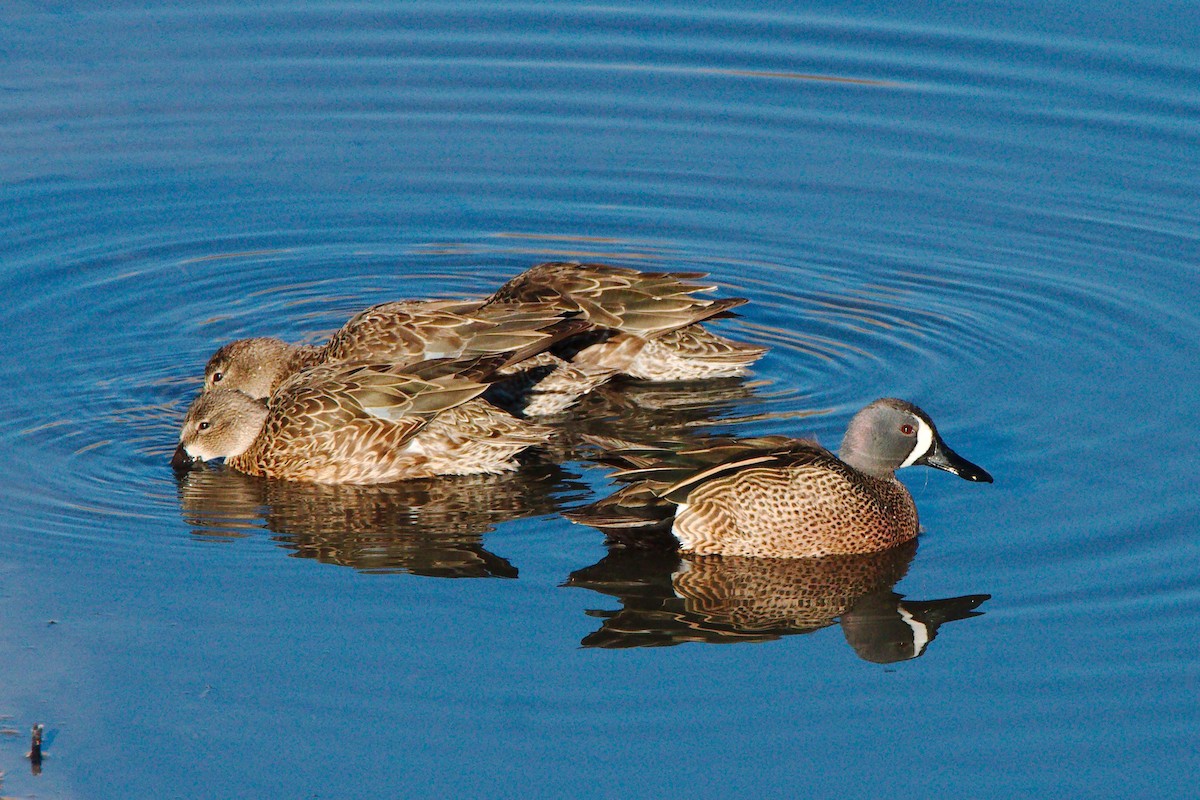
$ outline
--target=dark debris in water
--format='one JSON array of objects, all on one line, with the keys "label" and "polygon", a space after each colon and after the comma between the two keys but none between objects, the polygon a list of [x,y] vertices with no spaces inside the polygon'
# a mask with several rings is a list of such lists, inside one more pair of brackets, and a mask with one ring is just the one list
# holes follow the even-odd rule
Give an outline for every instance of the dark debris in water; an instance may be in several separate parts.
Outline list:
[{"label": "dark debris in water", "polygon": [[43,757],[42,746],[43,741],[44,725],[40,724],[33,724],[31,732],[31,748],[28,754],[30,760],[32,772],[36,775],[40,774]]}]

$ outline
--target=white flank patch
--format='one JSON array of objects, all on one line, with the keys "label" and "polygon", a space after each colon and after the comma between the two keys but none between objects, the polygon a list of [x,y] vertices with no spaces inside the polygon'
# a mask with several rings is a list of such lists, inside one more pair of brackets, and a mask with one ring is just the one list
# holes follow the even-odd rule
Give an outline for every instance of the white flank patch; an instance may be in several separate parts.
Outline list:
[{"label": "white flank patch", "polygon": [[917,418],[917,423],[916,442],[913,449],[907,458],[900,466],[901,468],[910,466],[917,460],[928,453],[933,443],[934,436],[932,428],[923,420]]},{"label": "white flank patch", "polygon": [[401,452],[413,455],[425,455],[426,451],[419,441],[415,438],[408,441]]},{"label": "white flank patch", "polygon": [[681,546],[685,549],[690,549],[691,543],[682,537],[678,528],[678,521],[680,517],[688,508],[688,504],[684,503],[677,504],[671,531],[673,536],[679,541]]},{"label": "white flank patch", "polygon": [[899,605],[898,610],[902,619],[913,631],[913,650],[911,658],[915,658],[921,654],[929,642],[929,634],[927,626],[919,621],[908,612],[903,605]]}]

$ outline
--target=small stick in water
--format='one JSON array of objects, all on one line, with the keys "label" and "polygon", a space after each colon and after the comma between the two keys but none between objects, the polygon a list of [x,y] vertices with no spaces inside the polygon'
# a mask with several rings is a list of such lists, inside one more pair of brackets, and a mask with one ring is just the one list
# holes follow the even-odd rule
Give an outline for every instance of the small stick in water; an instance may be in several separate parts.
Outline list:
[{"label": "small stick in water", "polygon": [[32,728],[31,737],[31,749],[28,755],[31,762],[31,768],[34,775],[38,775],[41,771],[42,755],[42,742],[44,727],[42,724],[34,724]]}]

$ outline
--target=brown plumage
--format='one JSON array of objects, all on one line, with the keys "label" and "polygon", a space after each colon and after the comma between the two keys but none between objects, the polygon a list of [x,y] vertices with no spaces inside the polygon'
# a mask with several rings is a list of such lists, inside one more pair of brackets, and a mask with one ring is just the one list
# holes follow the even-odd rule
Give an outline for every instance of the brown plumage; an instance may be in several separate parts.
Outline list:
[{"label": "brown plumage", "polygon": [[747,367],[765,352],[765,348],[726,340],[702,327],[699,322],[730,316],[731,310],[747,302],[745,298],[705,299],[695,295],[714,290],[717,286],[695,283],[707,275],[697,272],[643,272],[630,268],[595,263],[549,262],[535,266],[509,281],[488,299],[487,303],[546,302],[580,314],[602,332],[570,360],[581,370],[606,370],[652,381],[691,380],[745,375]]},{"label": "brown plumage", "polygon": [[221,389],[201,394],[186,414],[173,464],[224,457],[227,465],[248,474],[321,483],[378,483],[437,475],[504,472],[516,468],[515,455],[549,437],[551,430],[515,418],[478,398],[489,386],[483,381],[503,357],[471,361],[433,360],[402,368],[389,365],[354,364],[317,367],[300,372],[281,386],[266,403],[236,391]]},{"label": "brown plumage", "polygon": [[205,389],[235,389],[256,398],[268,397],[294,374],[309,367],[352,362],[386,363],[403,366],[438,358],[464,359],[496,355],[507,357],[501,368],[525,361],[545,351],[560,340],[589,329],[591,325],[549,304],[496,304],[485,307],[479,302],[443,301],[399,301],[372,306],[354,316],[323,346],[294,346],[273,338],[241,339],[225,345],[210,358],[205,368]]},{"label": "brown plumage", "polygon": [[[403,365],[436,358],[464,358],[504,354],[509,358],[501,373],[511,376],[501,393],[528,415],[552,414],[571,406],[579,397],[618,374],[650,380],[687,380],[741,375],[766,349],[734,342],[703,329],[699,321],[725,316],[745,299],[709,300],[693,296],[715,287],[692,282],[701,273],[646,273],[610,265],[557,263],[541,264],[518,276],[483,301],[401,301],[373,306],[352,317],[324,346],[294,346],[272,338],[243,339],[225,345],[211,357],[205,368],[205,389],[234,388],[259,399],[268,397],[290,376],[311,366],[358,361]],[[570,363],[549,352],[552,347]]]},{"label": "brown plumage", "polygon": [[844,439],[840,459],[814,442],[777,436],[742,439],[714,439],[703,445],[674,450],[633,445],[592,437],[605,451],[599,459],[623,467],[614,477],[630,484],[612,496],[566,516],[601,529],[612,538],[625,541],[661,540],[668,531],[682,550],[699,554],[770,557],[808,557],[871,552],[886,549],[915,538],[919,529],[915,503],[894,474],[898,468],[919,464],[946,470],[971,481],[991,482],[991,475],[954,453],[941,439],[926,413],[901,400],[887,399],[874,402],[854,416]]}]

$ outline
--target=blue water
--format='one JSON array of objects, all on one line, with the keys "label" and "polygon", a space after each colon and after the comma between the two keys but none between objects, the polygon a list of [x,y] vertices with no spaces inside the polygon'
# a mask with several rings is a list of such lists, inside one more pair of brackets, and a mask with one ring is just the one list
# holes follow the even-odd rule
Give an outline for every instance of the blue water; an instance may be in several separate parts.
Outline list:
[{"label": "blue water", "polygon": [[[1195,451],[1200,242],[1200,7],[1169,2],[906,5],[738,3],[693,4],[465,3],[9,4],[0,13],[0,332],[7,343],[0,367],[0,788],[11,797],[607,796],[1192,797],[1200,759],[1200,565]],[[863,601],[826,596],[827,614],[754,634],[700,612],[672,582],[674,563],[614,563],[599,533],[557,515],[606,491],[605,471],[573,456],[504,479],[370,490],[282,487],[216,470],[177,481],[166,464],[207,356],[224,341],[249,334],[315,341],[364,305],[393,298],[479,296],[532,263],[554,259],[600,260],[647,269],[699,270],[748,303],[721,331],[773,347],[748,380],[703,393],[632,386],[588,406],[587,424],[811,435],[832,447],[856,409],[878,396],[903,396],[926,408],[951,446],[996,476],[989,487],[926,471],[906,471],[926,530],[910,563],[881,565],[875,603],[979,597],[974,615],[946,622],[919,657],[880,665],[853,646]],[[48,730],[40,775],[24,757],[33,723]]]}]

